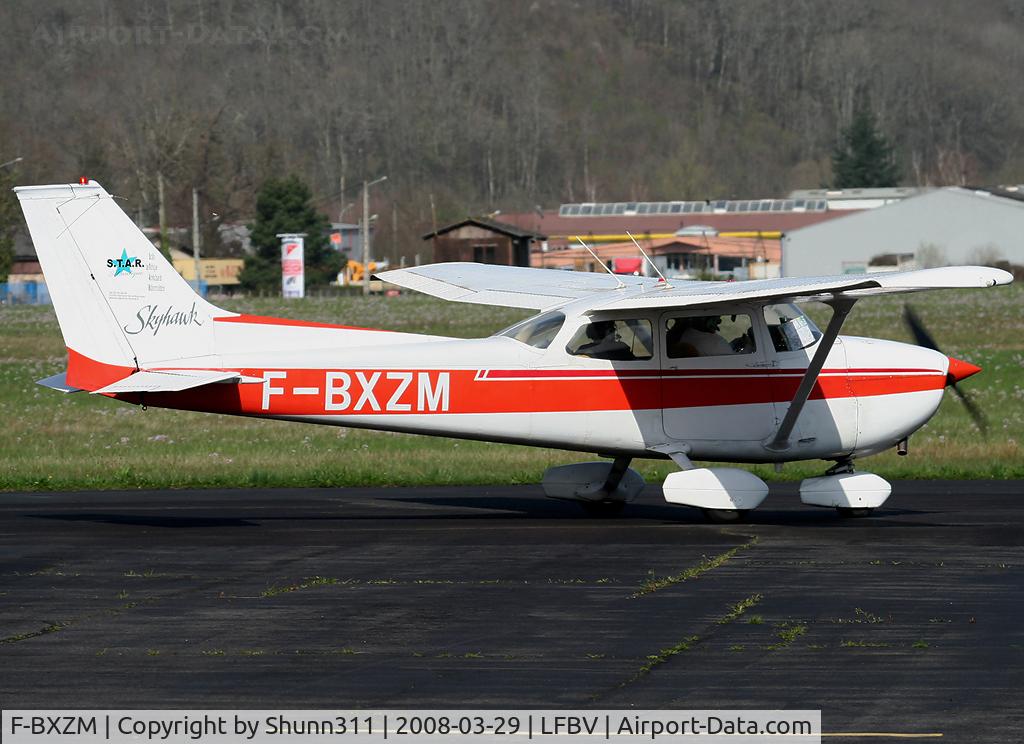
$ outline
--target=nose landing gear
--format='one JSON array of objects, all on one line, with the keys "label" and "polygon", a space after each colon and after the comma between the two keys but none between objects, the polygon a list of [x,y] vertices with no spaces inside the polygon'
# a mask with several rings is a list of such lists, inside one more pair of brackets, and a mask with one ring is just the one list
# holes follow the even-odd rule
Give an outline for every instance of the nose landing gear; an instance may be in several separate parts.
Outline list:
[{"label": "nose landing gear", "polygon": [[881,477],[871,473],[855,472],[852,459],[847,458],[838,462],[823,476],[804,480],[800,486],[800,497],[802,502],[809,505],[836,508],[839,515],[845,518],[856,518],[868,516],[885,502],[891,493],[891,485]]}]

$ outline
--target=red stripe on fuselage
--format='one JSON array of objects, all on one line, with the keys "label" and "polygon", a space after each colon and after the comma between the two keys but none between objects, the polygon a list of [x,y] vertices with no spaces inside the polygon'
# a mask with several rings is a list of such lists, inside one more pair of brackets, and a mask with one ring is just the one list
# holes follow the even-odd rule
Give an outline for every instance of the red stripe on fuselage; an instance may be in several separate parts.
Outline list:
[{"label": "red stripe on fuselage", "polygon": [[850,374],[848,378],[852,395],[859,397],[865,397],[936,390],[942,390],[945,386],[945,378],[939,371],[929,374],[919,374],[887,377]]},{"label": "red stripe on fuselage", "polygon": [[378,329],[333,324],[255,315],[242,314],[235,316],[228,316],[213,318],[214,322],[237,323],[260,325],[268,325],[311,328],[326,328],[347,330],[370,331],[385,333],[392,332]]},{"label": "red stripe on fuselage", "polygon": [[[480,376],[490,379],[525,378],[539,379],[560,378],[619,378],[656,376],[661,378],[680,377],[765,377],[794,376],[801,377],[806,373],[806,368],[761,368],[714,368],[681,370],[677,369],[595,370],[582,369],[518,370],[481,370]],[[853,368],[849,369],[823,369],[820,376],[845,376],[851,374],[889,375],[896,374],[904,375],[917,373],[927,375],[939,374],[939,370],[911,368]]]},{"label": "red stripe on fuselage", "polygon": [[[792,400],[804,370],[795,369],[745,371],[738,379],[736,370],[687,370],[687,376],[673,376],[657,370],[630,370],[628,374],[598,370],[286,370],[242,369],[242,374],[261,378],[268,372],[286,373],[265,384],[211,385],[178,393],[146,394],[149,405],[240,414],[293,416],[314,415],[391,415],[440,413],[481,414],[600,411],[781,403]],[[827,370],[820,375],[811,393],[811,400],[887,395],[943,389],[946,375],[940,370]],[[139,396],[125,395],[125,399],[137,401]]]}]

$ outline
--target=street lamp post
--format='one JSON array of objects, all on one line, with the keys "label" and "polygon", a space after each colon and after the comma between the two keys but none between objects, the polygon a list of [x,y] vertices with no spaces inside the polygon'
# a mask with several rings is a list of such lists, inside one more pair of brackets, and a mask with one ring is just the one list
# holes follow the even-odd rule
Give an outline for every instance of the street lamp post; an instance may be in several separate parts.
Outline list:
[{"label": "street lamp post", "polygon": [[369,225],[370,218],[369,209],[369,188],[388,179],[386,175],[369,182],[364,181],[363,188],[362,260],[363,268],[363,294],[368,295],[370,291],[370,248]]},{"label": "street lamp post", "polygon": [[20,156],[8,161],[0,164],[0,169],[20,162],[24,159]]}]

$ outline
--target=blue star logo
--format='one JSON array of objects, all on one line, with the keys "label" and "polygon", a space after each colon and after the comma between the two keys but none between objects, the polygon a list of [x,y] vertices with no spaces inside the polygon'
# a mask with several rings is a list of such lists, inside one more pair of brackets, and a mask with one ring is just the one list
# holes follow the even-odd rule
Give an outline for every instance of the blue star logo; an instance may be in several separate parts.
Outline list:
[{"label": "blue star logo", "polygon": [[121,257],[117,261],[117,268],[114,275],[116,277],[123,273],[126,273],[132,276],[131,267],[137,261],[137,257],[129,257],[125,248],[124,250],[123,248]]}]

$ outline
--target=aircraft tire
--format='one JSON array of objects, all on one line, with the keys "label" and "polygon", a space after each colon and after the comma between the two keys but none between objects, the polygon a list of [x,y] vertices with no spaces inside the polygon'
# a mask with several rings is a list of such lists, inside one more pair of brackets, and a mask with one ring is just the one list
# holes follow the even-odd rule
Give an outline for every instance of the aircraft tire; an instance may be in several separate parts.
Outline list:
[{"label": "aircraft tire", "polygon": [[608,500],[606,501],[582,501],[578,502],[588,516],[609,518],[619,516],[624,509],[625,505],[623,501]]},{"label": "aircraft tire", "polygon": [[720,524],[725,524],[741,522],[745,520],[750,510],[722,509],[703,508],[702,510],[706,519],[710,522]]},{"label": "aircraft tire", "polygon": [[874,511],[874,509],[869,507],[837,507],[837,511],[842,518],[863,518],[871,515]]}]

